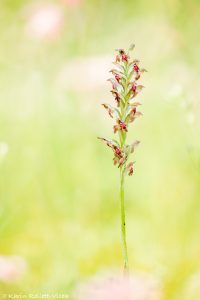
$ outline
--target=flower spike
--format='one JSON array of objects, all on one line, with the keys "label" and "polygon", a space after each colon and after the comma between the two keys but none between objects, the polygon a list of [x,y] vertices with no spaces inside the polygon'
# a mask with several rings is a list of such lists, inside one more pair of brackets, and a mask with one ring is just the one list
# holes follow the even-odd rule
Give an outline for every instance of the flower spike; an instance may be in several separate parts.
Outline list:
[{"label": "flower spike", "polygon": [[126,52],[124,49],[117,49],[117,54],[114,62],[115,68],[110,70],[113,77],[107,80],[111,83],[112,88],[111,92],[114,98],[117,108],[104,103],[103,106],[107,111],[110,117],[114,119],[115,123],[113,127],[114,133],[118,135],[118,141],[112,140],[108,140],[104,138],[98,138],[112,150],[114,155],[113,160],[114,164],[120,169],[120,194],[122,218],[121,220],[122,240],[122,244],[124,256],[124,269],[127,270],[128,266],[128,260],[126,240],[125,215],[124,206],[124,181],[125,175],[132,176],[135,172],[134,162],[129,160],[132,153],[134,153],[136,147],[140,142],[137,140],[130,145],[126,145],[126,140],[129,129],[129,125],[143,114],[137,108],[142,104],[135,100],[139,93],[143,90],[144,86],[138,83],[141,76],[146,70],[140,67],[140,63],[138,59],[131,60],[130,55],[130,51],[134,50],[135,45],[133,43]]}]

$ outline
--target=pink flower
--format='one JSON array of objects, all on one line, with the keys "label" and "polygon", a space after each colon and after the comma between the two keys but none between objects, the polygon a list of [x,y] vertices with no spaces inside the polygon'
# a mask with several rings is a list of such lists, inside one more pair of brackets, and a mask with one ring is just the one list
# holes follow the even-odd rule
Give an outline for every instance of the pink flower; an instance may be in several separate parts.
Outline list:
[{"label": "pink flower", "polygon": [[120,128],[123,130],[127,131],[127,126],[126,125],[123,121],[119,121]]},{"label": "pink flower", "polygon": [[120,62],[121,58],[120,60],[120,55],[116,55],[116,62]]},{"label": "pink flower", "polygon": [[114,125],[113,129],[114,127],[114,132],[115,134],[118,130],[122,130],[123,132],[123,130],[127,132],[127,125],[125,124],[126,123],[120,120],[117,120],[117,125]]},{"label": "pink flower", "polygon": [[121,78],[119,75],[120,74],[115,74],[115,79],[117,80],[118,84]]},{"label": "pink flower", "polygon": [[88,281],[88,283],[81,285],[78,289],[75,295],[75,300],[161,300],[163,299],[162,295],[162,291],[158,281],[151,275],[143,273],[139,273],[129,277],[124,277],[117,275],[110,277],[107,276],[102,278],[98,277],[92,279]]},{"label": "pink flower", "polygon": [[133,69],[134,71],[138,73],[140,69],[139,68],[137,64],[135,63],[134,62]]},{"label": "pink flower", "polygon": [[119,54],[116,56],[116,62],[120,62],[120,61],[124,62],[128,62],[129,58],[130,58],[128,54],[126,54],[126,52],[122,49],[118,49]]},{"label": "pink flower", "polygon": [[18,280],[22,276],[26,269],[26,264],[25,260],[21,257],[17,256],[0,256],[0,281],[5,282],[14,282]]},{"label": "pink flower", "polygon": [[44,39],[51,40],[57,38],[61,30],[63,23],[63,14],[61,9],[59,6],[51,4],[52,5],[45,5],[36,9],[31,15],[27,25],[27,31],[30,36],[40,39]]},{"label": "pink flower", "polygon": [[133,174],[134,169],[133,168],[133,164],[135,163],[131,162],[126,166],[126,170],[129,176],[132,176]]},{"label": "pink flower", "polygon": [[131,90],[134,94],[136,91],[136,86],[134,82],[131,88]]},{"label": "pink flower", "polygon": [[121,59],[122,57],[122,61],[126,61],[127,62],[129,58],[130,57],[126,54],[122,54]]},{"label": "pink flower", "polygon": [[121,158],[122,156],[122,152],[120,148],[116,147],[115,150],[115,154],[119,157]]}]

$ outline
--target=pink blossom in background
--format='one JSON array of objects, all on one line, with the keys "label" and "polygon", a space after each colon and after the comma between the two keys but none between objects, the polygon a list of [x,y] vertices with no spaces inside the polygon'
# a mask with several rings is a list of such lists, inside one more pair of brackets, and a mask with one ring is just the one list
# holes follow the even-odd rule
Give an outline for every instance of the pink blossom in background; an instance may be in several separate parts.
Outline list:
[{"label": "pink blossom in background", "polygon": [[63,65],[58,76],[58,83],[61,88],[68,89],[72,89],[77,91],[81,91],[97,89],[101,89],[105,86],[105,82],[107,79],[107,74],[110,69],[110,60],[113,59],[109,56],[93,56],[95,57],[83,58],[79,58],[69,61]]},{"label": "pink blossom in background", "polygon": [[157,279],[155,279],[152,275],[144,273],[136,273],[129,277],[123,277],[118,275],[107,277],[96,277],[88,281],[87,283],[80,285],[75,294],[75,300],[121,300],[163,300],[162,290],[160,285]]},{"label": "pink blossom in background", "polygon": [[44,5],[39,7],[32,12],[29,18],[27,26],[27,32],[29,36],[34,37],[38,39],[45,40],[45,39],[50,40],[56,39],[59,35],[61,31],[64,21],[64,16],[61,7],[60,7],[56,5],[50,4],[48,5]]},{"label": "pink blossom in background", "polygon": [[26,262],[22,257],[16,256],[0,256],[0,281],[9,283],[12,282],[19,280],[24,273],[26,269]]},{"label": "pink blossom in background", "polygon": [[84,0],[61,0],[63,3],[70,7],[76,7],[80,5],[83,1]]}]

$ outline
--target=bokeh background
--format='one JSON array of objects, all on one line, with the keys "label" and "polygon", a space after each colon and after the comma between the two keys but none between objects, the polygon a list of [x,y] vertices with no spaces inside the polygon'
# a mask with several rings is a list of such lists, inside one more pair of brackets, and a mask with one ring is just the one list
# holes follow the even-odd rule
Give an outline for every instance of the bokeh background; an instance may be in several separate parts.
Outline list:
[{"label": "bokeh background", "polygon": [[[112,137],[112,122],[99,104],[103,102],[113,102],[107,80],[114,56],[114,49],[128,47],[133,41],[136,45],[133,56],[141,60],[141,65],[147,69],[142,81],[146,88],[139,98],[143,103],[142,109],[144,116],[135,123],[129,134],[130,140],[138,139],[142,141],[135,154],[136,165],[134,176],[126,179],[127,232],[131,270],[149,272],[161,280],[164,292],[164,300],[200,300],[200,294],[200,130],[199,106],[200,88],[199,80],[200,26],[200,0],[142,0],[138,1],[118,0],[43,0],[1,0],[0,5],[0,202],[0,255],[3,262],[0,266],[0,292],[33,293],[71,293],[78,283],[102,270],[122,267],[120,239],[119,180],[118,170],[112,165],[112,153],[97,140],[97,136]],[[13,268],[12,262],[17,262],[17,269]]]}]

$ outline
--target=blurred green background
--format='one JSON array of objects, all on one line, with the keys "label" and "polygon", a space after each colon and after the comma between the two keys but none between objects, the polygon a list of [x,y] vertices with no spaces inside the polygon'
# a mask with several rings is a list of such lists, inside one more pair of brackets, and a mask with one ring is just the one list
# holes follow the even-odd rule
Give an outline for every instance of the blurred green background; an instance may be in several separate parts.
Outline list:
[{"label": "blurred green background", "polygon": [[0,292],[71,292],[79,281],[105,268],[122,268],[122,261],[120,241],[119,173],[112,163],[112,153],[97,140],[97,136],[112,137],[112,121],[100,106],[101,102],[111,102],[110,85],[106,81],[116,47],[127,48],[133,41],[136,45],[133,56],[141,60],[141,65],[148,70],[141,82],[146,87],[139,98],[143,103],[142,109],[144,116],[135,123],[129,133],[129,140],[140,139],[142,144],[137,148],[135,158],[136,162],[135,175],[126,180],[127,234],[131,269],[150,272],[162,280],[166,300],[200,300],[200,294],[200,135],[199,100],[200,92],[199,77],[200,62],[199,58],[200,48],[200,4],[199,0],[142,0],[138,1],[106,0],[60,0],[55,1],[1,0],[0,7],[0,202],[0,255],[19,255],[27,261],[27,269],[23,277],[15,282],[0,282]]}]

